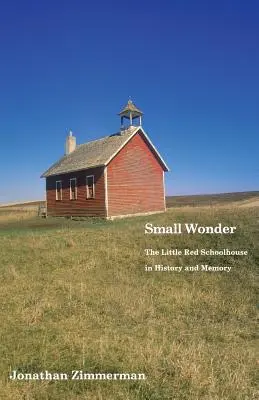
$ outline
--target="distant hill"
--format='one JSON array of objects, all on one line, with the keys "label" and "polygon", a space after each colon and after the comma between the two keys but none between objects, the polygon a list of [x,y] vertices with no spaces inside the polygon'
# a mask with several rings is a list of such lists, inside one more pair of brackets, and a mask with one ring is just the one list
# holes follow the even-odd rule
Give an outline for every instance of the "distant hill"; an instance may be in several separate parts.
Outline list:
[{"label": "distant hill", "polygon": [[0,207],[4,208],[8,207],[9,208],[15,207],[13,208],[19,207],[23,207],[40,206],[38,205],[43,204],[46,202],[43,200],[36,200],[38,201],[34,201],[18,202],[13,202],[2,204],[0,204]]},{"label": "distant hill", "polygon": [[208,206],[212,205],[228,203],[252,200],[259,198],[259,191],[251,191],[247,192],[234,192],[230,193],[210,194],[197,195],[175,196],[170,196],[166,197],[166,201],[167,207],[171,207],[194,206]]},{"label": "distant hill", "polygon": [[[230,193],[210,194],[195,195],[175,196],[166,196],[166,202],[168,208],[172,207],[195,206],[207,206],[226,203],[246,201],[253,200],[257,201],[259,198],[259,191],[250,191],[246,192],[234,192]],[[37,200],[39,201],[16,202],[5,204],[0,204],[0,208],[26,208],[37,207],[41,204],[45,204],[45,200]]]}]

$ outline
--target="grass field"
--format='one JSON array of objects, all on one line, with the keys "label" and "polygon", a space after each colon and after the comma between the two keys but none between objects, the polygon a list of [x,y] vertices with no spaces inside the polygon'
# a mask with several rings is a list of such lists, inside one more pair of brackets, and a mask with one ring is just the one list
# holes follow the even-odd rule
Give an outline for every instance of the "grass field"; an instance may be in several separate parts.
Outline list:
[{"label": "grass field", "polygon": [[[259,207],[232,207],[184,207],[168,210],[166,214],[107,222],[100,220],[72,221],[60,218],[38,219],[34,211],[2,209],[0,213],[1,265],[1,324],[0,399],[7,400],[123,400],[166,400],[249,400],[259,398],[256,389],[256,304],[256,286],[255,275],[259,257]],[[88,372],[127,372],[146,373],[146,381],[43,381],[39,382],[9,381],[8,374],[15,369],[23,373],[40,371],[65,372],[78,368]],[[196,222],[205,226],[220,223],[238,227],[235,235],[144,235],[144,226],[147,221],[157,225],[170,225],[175,222]],[[145,248],[179,248],[246,249],[250,251],[247,257],[238,256],[148,257],[143,253]],[[231,272],[145,272],[145,264],[195,265],[206,261],[209,265],[232,266]]]}]

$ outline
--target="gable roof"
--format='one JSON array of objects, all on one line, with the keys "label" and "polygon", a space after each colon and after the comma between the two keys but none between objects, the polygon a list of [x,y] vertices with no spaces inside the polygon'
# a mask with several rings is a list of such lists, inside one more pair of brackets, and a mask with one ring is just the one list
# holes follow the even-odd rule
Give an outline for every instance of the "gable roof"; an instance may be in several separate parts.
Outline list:
[{"label": "gable roof", "polygon": [[77,146],[75,150],[69,154],[64,156],[55,163],[46,171],[40,177],[46,177],[76,171],[107,165],[115,156],[137,132],[141,131],[145,137],[161,163],[165,171],[169,171],[169,169],[164,161],[142,128],[140,127],[131,126],[127,130],[96,140],[85,143]]}]

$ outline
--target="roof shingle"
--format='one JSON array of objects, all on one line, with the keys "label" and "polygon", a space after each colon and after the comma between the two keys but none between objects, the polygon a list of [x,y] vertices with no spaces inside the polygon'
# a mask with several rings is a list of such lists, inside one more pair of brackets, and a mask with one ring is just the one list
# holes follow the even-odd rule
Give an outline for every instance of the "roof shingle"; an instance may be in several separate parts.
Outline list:
[{"label": "roof shingle", "polygon": [[111,158],[118,152],[136,131],[140,128],[131,126],[127,130],[96,140],[85,143],[77,146],[73,152],[64,156],[51,166],[48,170],[43,173],[41,177],[45,177],[86,169],[106,165]]}]

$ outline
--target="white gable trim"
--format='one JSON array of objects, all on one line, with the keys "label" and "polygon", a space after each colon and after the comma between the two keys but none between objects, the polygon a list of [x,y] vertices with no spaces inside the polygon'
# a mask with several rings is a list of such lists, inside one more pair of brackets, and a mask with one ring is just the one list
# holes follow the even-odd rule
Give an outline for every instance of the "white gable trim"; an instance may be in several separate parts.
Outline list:
[{"label": "white gable trim", "polygon": [[105,194],[105,202],[106,216],[108,219],[108,186],[107,171],[107,167],[104,167],[104,178]]},{"label": "white gable trim", "polygon": [[144,128],[140,128],[145,137],[154,151],[157,155],[158,157],[161,161],[167,171],[171,171],[170,170],[166,163],[163,159],[162,157],[156,148],[151,141],[148,136],[143,129]]},{"label": "white gable trim", "polygon": [[145,132],[142,127],[138,126],[132,133],[126,141],[121,145],[119,149],[117,149],[115,153],[106,161],[105,165],[107,166],[110,162],[120,151],[131,139],[138,131],[141,131],[150,145],[153,150],[158,157],[162,163],[166,170],[166,171],[170,171],[169,167],[167,165],[158,151],[151,141],[148,136]]}]

